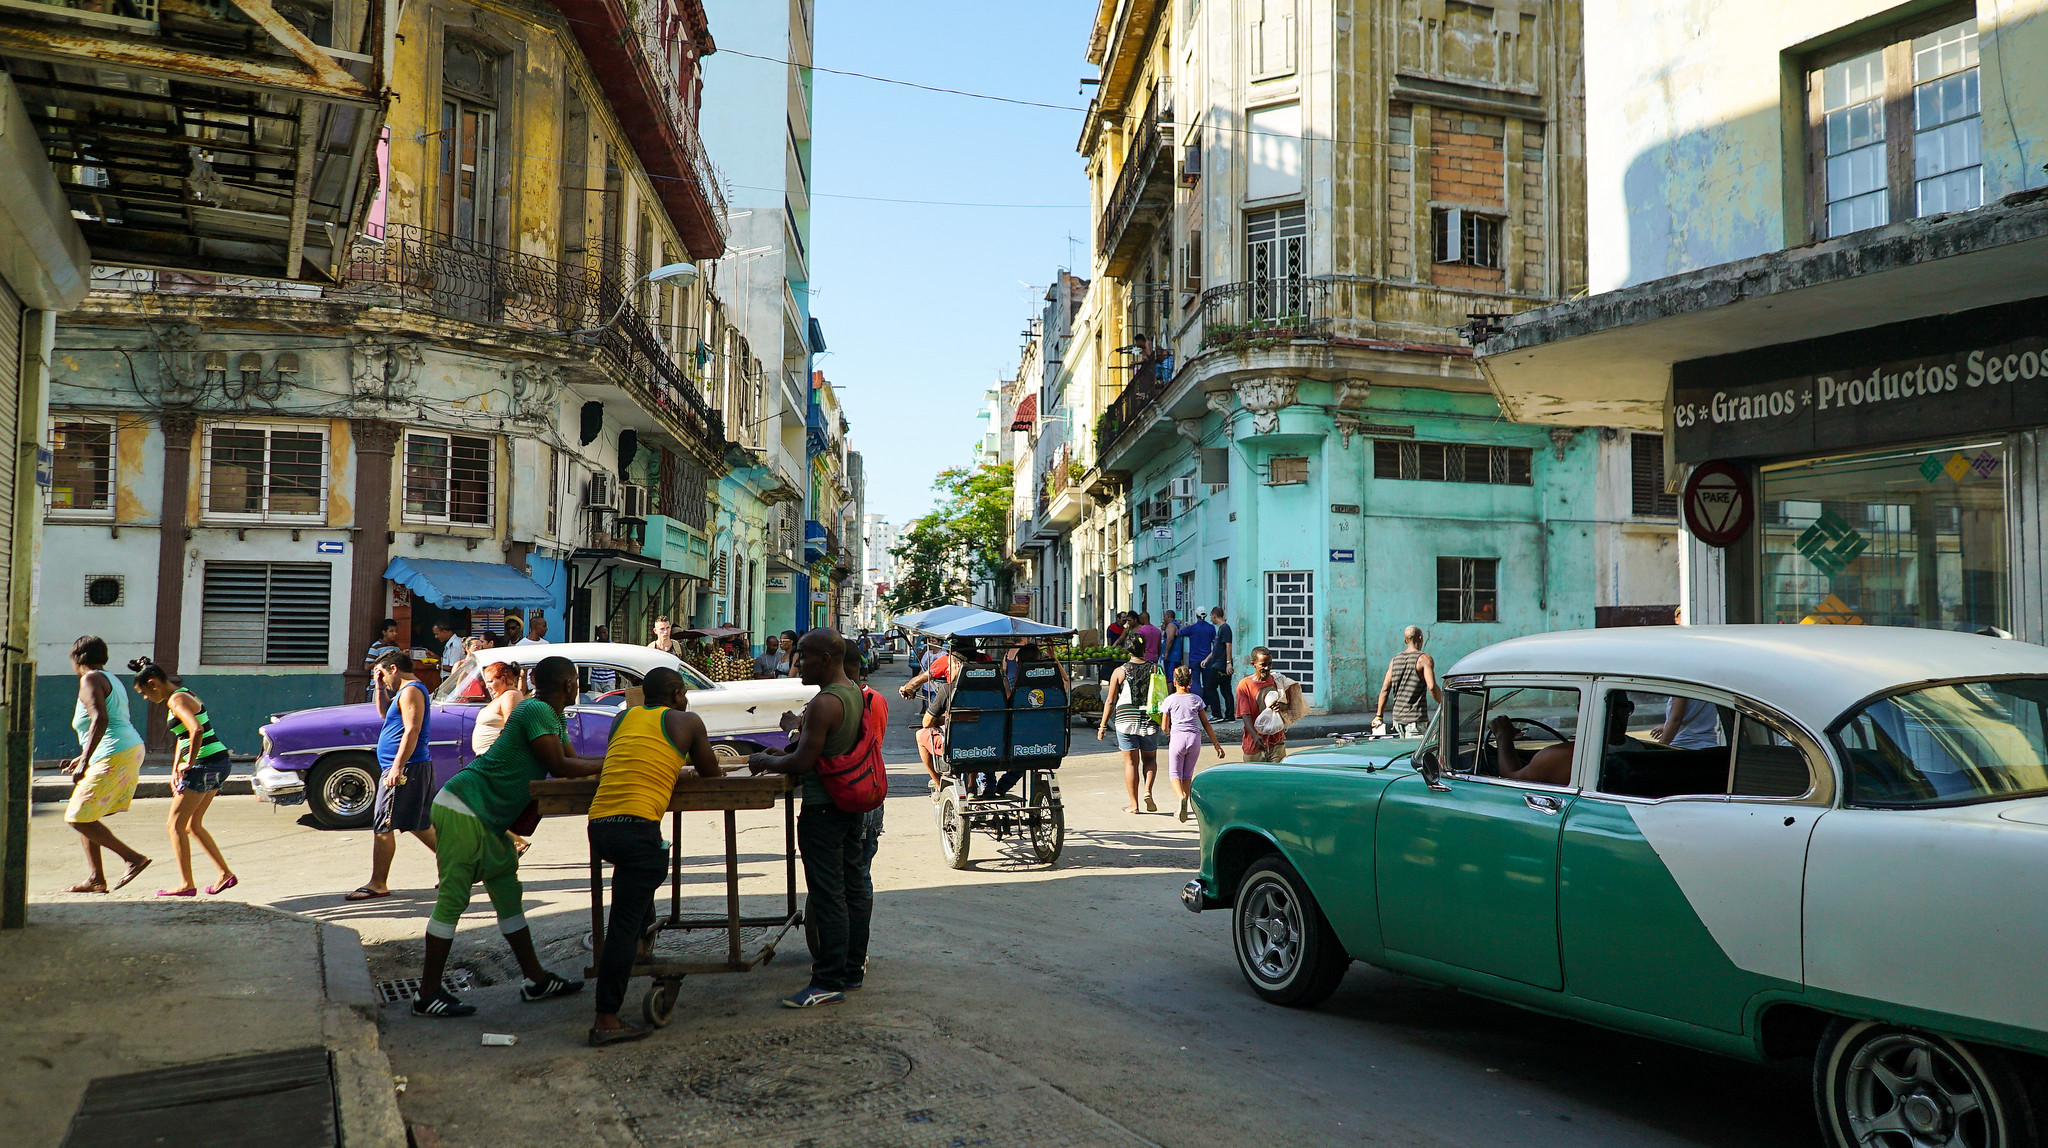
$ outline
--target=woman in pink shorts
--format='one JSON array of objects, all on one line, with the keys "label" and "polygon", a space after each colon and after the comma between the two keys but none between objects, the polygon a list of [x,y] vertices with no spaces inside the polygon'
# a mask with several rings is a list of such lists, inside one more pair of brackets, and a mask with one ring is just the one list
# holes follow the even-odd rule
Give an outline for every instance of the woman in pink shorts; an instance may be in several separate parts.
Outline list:
[{"label": "woman in pink shorts", "polygon": [[1191,810],[1190,790],[1204,734],[1215,747],[1220,761],[1225,757],[1225,752],[1210,723],[1205,701],[1192,690],[1192,670],[1184,664],[1173,671],[1174,693],[1161,704],[1161,713],[1169,727],[1170,739],[1168,750],[1170,779],[1179,798],[1177,820],[1188,821]]}]

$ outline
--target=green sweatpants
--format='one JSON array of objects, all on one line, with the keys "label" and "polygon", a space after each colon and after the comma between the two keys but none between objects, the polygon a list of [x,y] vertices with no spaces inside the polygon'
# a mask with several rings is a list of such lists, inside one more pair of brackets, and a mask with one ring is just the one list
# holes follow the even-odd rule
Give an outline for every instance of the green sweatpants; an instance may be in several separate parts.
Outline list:
[{"label": "green sweatpants", "polygon": [[427,930],[429,935],[452,939],[461,916],[470,903],[475,883],[481,881],[498,916],[501,933],[510,934],[527,928],[523,915],[523,888],[517,876],[518,856],[506,833],[492,831],[473,815],[437,802],[430,811],[435,834],[439,880],[436,902]]}]

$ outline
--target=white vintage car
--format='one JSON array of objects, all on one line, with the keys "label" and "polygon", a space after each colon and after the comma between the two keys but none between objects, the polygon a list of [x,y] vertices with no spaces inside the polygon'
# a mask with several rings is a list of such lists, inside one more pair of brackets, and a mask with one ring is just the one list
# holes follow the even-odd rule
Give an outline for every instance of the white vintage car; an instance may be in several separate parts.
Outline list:
[{"label": "white vintage car", "polygon": [[[657,666],[681,671],[689,686],[689,708],[703,718],[715,750],[722,757],[741,758],[760,749],[779,749],[788,742],[779,725],[782,712],[800,710],[817,690],[795,678],[715,682],[672,655],[643,646],[615,643],[545,643],[487,650],[465,660],[436,690],[430,712],[428,739],[438,785],[472,760],[471,729],[488,695],[481,678],[481,665],[510,660],[528,668],[547,657],[567,657],[578,665],[582,687],[577,703],[565,711],[573,753],[601,757],[614,719],[626,703],[626,692]],[[358,703],[277,714],[261,728],[262,748],[252,781],[258,798],[284,804],[307,801],[314,816],[333,828],[367,825],[378,774],[374,750],[383,718],[372,703]]]},{"label": "white vintage car", "polygon": [[1831,1148],[2032,1148],[2048,1114],[2036,1105],[2048,1050],[2048,1001],[2035,966],[2048,955],[2048,647],[1957,632],[1847,626],[1710,626],[1568,632],[1509,640],[1465,656],[1444,675],[1444,705],[1422,741],[1298,751],[1279,764],[1217,766],[1193,783],[1203,836],[1202,874],[1183,891],[1190,909],[1230,908],[1232,947],[1249,986],[1275,1004],[1310,1005],[1332,992],[1354,959],[1514,1004],[1753,1060],[1812,1056],[1817,1113]]}]

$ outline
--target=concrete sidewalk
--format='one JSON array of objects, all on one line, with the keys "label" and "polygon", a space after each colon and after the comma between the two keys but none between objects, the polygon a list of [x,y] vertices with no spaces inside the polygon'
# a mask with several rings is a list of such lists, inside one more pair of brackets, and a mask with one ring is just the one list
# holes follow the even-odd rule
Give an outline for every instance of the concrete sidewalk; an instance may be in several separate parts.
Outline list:
[{"label": "concrete sidewalk", "polygon": [[59,1144],[92,1078],[272,1051],[324,1045],[333,1055],[339,1124],[344,1148],[404,1148],[406,1141],[388,1060],[378,1046],[374,994],[358,934],[350,929],[242,903],[157,903],[65,896],[31,902],[27,929],[0,934],[0,1045],[8,1065],[0,1075],[0,1122],[6,1143],[41,1148]]}]

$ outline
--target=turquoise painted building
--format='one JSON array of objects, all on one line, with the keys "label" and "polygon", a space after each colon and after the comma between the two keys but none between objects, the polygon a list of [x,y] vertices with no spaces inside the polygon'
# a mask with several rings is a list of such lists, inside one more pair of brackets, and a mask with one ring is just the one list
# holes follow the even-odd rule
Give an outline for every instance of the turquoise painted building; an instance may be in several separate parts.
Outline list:
[{"label": "turquoise painted building", "polygon": [[1341,383],[1268,379],[1211,403],[1203,412],[1138,437],[1124,453],[1148,452],[1130,472],[1129,604],[1161,621],[1167,609],[1180,618],[1221,605],[1237,632],[1239,661],[1257,644],[1270,647],[1280,670],[1302,682],[1317,709],[1371,711],[1386,663],[1400,648],[1403,627],[1418,624],[1428,635],[1427,647],[1445,666],[1479,646],[1522,634],[1595,625],[1593,500],[1599,451],[1597,434],[1552,437],[1543,429],[1504,422],[1490,396],[1410,387],[1374,387],[1361,401]]}]

